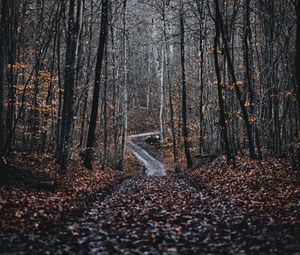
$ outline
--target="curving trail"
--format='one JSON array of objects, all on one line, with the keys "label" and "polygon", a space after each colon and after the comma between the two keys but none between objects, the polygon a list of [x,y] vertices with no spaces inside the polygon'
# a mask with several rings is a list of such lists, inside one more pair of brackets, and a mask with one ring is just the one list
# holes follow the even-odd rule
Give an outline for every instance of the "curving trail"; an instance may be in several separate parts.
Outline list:
[{"label": "curving trail", "polygon": [[13,236],[8,233],[0,244],[0,254],[122,254],[126,255],[133,254],[141,255],[162,254],[170,255],[181,254],[278,254],[300,254],[300,226],[295,224],[281,224],[270,219],[258,219],[243,211],[235,204],[222,196],[207,189],[205,185],[190,179],[166,176],[166,172],[162,164],[134,142],[135,138],[147,136],[155,133],[149,133],[130,137],[129,148],[145,167],[147,176],[140,176],[127,179],[115,187],[111,194],[104,199],[100,195],[96,198],[92,209],[85,212],[84,216],[63,218],[60,224],[51,228],[41,229],[34,231],[29,235],[20,234]]},{"label": "curving trail", "polygon": [[[67,218],[61,225],[45,230],[34,231],[30,234],[19,234],[15,236],[6,235],[7,241],[2,243],[2,254],[99,254],[103,255],[116,254],[134,254],[138,255],[149,254],[164,254],[168,255],[183,254],[279,254],[299,254],[300,248],[300,225],[278,224],[271,219],[265,220],[260,220],[242,211],[233,203],[211,192],[204,187],[190,180],[168,176],[166,177],[136,177],[128,179],[116,187],[114,191],[104,199],[100,198],[95,201],[93,208],[82,217]],[[11,244],[9,248],[4,246]]]},{"label": "curving trail", "polygon": [[162,163],[149,154],[148,152],[138,145],[133,141],[137,138],[141,138],[149,136],[158,134],[158,132],[147,132],[149,133],[144,133],[130,136],[129,139],[128,146],[131,151],[140,162],[145,168],[145,175],[148,176],[166,176],[167,174],[165,169]]}]

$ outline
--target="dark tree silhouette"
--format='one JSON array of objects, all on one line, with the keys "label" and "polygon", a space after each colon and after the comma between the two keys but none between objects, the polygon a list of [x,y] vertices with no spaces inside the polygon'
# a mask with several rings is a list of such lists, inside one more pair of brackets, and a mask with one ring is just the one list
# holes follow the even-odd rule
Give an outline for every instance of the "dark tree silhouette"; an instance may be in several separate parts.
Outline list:
[{"label": "dark tree silhouette", "polygon": [[102,10],[101,25],[99,43],[97,52],[97,56],[95,72],[94,90],[93,91],[92,108],[90,117],[90,121],[87,140],[87,147],[84,164],[88,168],[92,169],[92,162],[94,150],[93,151],[94,145],[95,135],[98,113],[99,98],[101,78],[102,64],[104,56],[104,52],[105,46],[107,40],[108,24],[108,0],[102,0]]},{"label": "dark tree silhouette", "polygon": [[[65,70],[64,97],[62,112],[61,132],[60,141],[60,152],[59,157],[61,169],[62,173],[66,171],[71,154],[72,140],[73,129],[74,107],[74,93],[76,66],[76,52],[78,47],[79,33],[80,12],[81,6],[81,0],[77,0],[77,6],[75,0],[71,0],[69,6],[68,32],[67,37],[67,44]],[[77,7],[77,13],[74,8]]]},{"label": "dark tree silhouette", "polygon": [[185,62],[185,29],[184,22],[183,5],[181,6],[180,15],[180,44],[181,60],[181,64],[182,86],[182,122],[183,120],[182,126],[182,130],[184,142],[184,148],[187,166],[189,168],[191,168],[193,164],[192,158],[190,153],[190,149],[189,134],[187,124],[187,100],[186,83]]}]

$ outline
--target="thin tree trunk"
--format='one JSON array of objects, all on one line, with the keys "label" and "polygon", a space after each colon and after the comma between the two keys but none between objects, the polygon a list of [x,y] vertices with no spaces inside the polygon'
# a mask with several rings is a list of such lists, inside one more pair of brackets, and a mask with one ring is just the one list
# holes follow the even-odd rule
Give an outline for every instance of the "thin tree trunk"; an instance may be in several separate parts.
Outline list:
[{"label": "thin tree trunk", "polygon": [[249,115],[246,108],[244,100],[242,97],[242,94],[238,84],[237,85],[237,81],[231,56],[229,48],[225,34],[223,20],[222,15],[220,12],[219,4],[219,0],[216,1],[216,20],[217,18],[220,25],[220,29],[224,45],[224,48],[227,59],[227,61],[233,84],[234,84],[236,95],[238,99],[246,127],[247,135],[249,144],[250,156],[253,159],[257,159],[256,155],[255,148],[251,132],[251,125],[249,121]]},{"label": "thin tree trunk", "polygon": [[105,170],[107,165],[108,151],[108,118],[107,107],[108,101],[107,96],[108,76],[107,71],[108,73],[108,58],[107,49],[107,45],[106,43],[105,50],[105,60],[104,81],[103,100],[103,126],[104,132],[103,137],[104,135],[103,144],[103,156],[102,169]]},{"label": "thin tree trunk", "polygon": [[30,131],[33,135],[32,136],[30,150],[32,151],[36,151],[38,147],[38,140],[36,136],[38,134],[39,130],[39,124],[40,116],[38,99],[40,80],[39,74],[41,70],[42,66],[41,59],[42,57],[41,53],[40,55],[41,49],[40,34],[42,30],[42,25],[41,16],[40,14],[42,10],[41,11],[41,6],[42,4],[40,0],[36,0],[35,3],[35,20],[34,31],[33,35],[35,44],[34,43],[35,60],[34,81],[34,91],[33,95],[32,102],[33,107],[30,112],[30,118],[29,116],[30,122]]},{"label": "thin tree trunk", "polygon": [[[87,114],[87,106],[89,97],[88,90],[89,85],[90,81],[90,73],[89,71],[86,75],[85,87],[84,96],[84,100],[82,114],[81,120],[80,139],[79,147],[81,147],[86,143],[85,139],[86,127],[85,129],[86,124]],[[92,69],[91,61],[92,55],[92,45],[91,42],[88,46],[87,63],[86,62],[87,67],[87,71]],[[88,37],[89,41],[92,41],[93,37],[93,33],[92,26],[93,22],[92,17],[92,15],[89,19]],[[93,12],[93,1],[91,1],[90,4],[91,12]]]},{"label": "thin tree trunk", "polygon": [[127,40],[126,36],[127,22],[127,0],[123,0],[123,10],[124,14],[123,19],[123,41],[124,67],[124,71],[123,92],[123,113],[122,134],[121,155],[120,165],[120,169],[124,169],[124,165],[126,150],[127,129],[128,121],[128,101],[127,80]]},{"label": "thin tree trunk", "polygon": [[200,63],[199,68],[199,89],[200,87],[199,99],[200,103],[199,104],[199,152],[201,156],[203,152],[204,141],[203,136],[204,138],[204,121],[203,104],[204,84],[204,48],[203,41],[205,37],[203,30],[205,31],[206,30],[205,26],[203,29],[203,11],[204,13],[203,6],[204,5],[203,1],[196,1],[197,6],[197,10],[200,17],[199,20],[200,29],[199,30],[199,59]]},{"label": "thin tree trunk", "polygon": [[112,98],[113,108],[113,112],[112,116],[113,122],[113,161],[115,165],[116,166],[117,166],[118,158],[118,144],[119,118],[117,117],[118,113],[118,109],[119,109],[117,100],[118,98],[119,90],[119,86],[117,86],[116,81],[116,68],[117,70],[116,64],[115,43],[115,37],[114,28],[111,24],[110,28],[111,32],[112,62],[113,67],[112,76],[112,80],[113,94]]},{"label": "thin tree trunk", "polygon": [[73,133],[74,103],[74,92],[76,72],[76,55],[78,48],[78,44],[80,29],[81,12],[82,4],[81,0],[77,0],[77,7],[76,20],[75,17],[75,0],[71,0],[69,8],[68,34],[67,39],[67,48],[66,55],[65,72],[64,95],[64,99],[62,113],[61,131],[60,158],[60,164],[61,172],[65,173],[67,169],[69,160],[71,156],[72,138]]},{"label": "thin tree trunk", "polygon": [[178,156],[177,144],[176,135],[176,131],[174,118],[175,114],[174,111],[173,98],[172,94],[173,92],[171,80],[170,75],[170,52],[169,41],[167,35],[167,31],[165,9],[164,10],[163,14],[164,30],[163,28],[164,36],[164,46],[166,54],[166,70],[168,85],[168,93],[169,103],[170,117],[170,121],[172,137],[172,147],[173,153],[174,169],[176,173],[177,172],[181,169],[179,169]]},{"label": "thin tree trunk", "polygon": [[79,147],[81,148],[83,146],[84,142],[85,127],[86,117],[87,106],[88,96],[88,91],[86,88],[84,94],[84,99],[82,100],[84,100],[81,119],[80,137]]},{"label": "thin tree trunk", "polygon": [[151,78],[152,80],[151,73],[151,55],[150,46],[147,47],[149,47],[148,52],[148,77],[147,84],[146,101],[146,107],[147,111],[149,110],[150,102],[151,86],[151,81],[152,83]]},{"label": "thin tree trunk", "polygon": [[186,160],[187,167],[190,168],[194,165],[193,164],[192,158],[190,153],[190,149],[189,134],[187,124],[187,94],[186,89],[185,58],[185,30],[184,23],[183,10],[181,10],[180,13],[180,30],[181,38],[180,42],[181,54],[181,63],[182,83],[182,130],[184,142],[184,148]]},{"label": "thin tree trunk", "polygon": [[[245,30],[244,38],[245,54],[244,53],[245,65],[246,69],[245,70],[245,75],[249,91],[250,107],[250,113],[254,118],[255,112],[254,106],[255,104],[255,92],[253,86],[254,86],[253,81],[253,60],[252,39],[252,34],[250,20],[250,6],[251,0],[246,0],[245,7],[245,26],[244,30]],[[255,138],[258,155],[258,159],[262,159],[262,154],[259,133],[257,123],[254,122],[251,128],[254,129],[250,132],[254,135]]]},{"label": "thin tree trunk", "polygon": [[300,0],[296,0],[296,8],[297,22],[297,26],[296,45],[296,59],[295,63],[296,79],[297,84],[296,93],[298,101],[298,118],[300,123]]},{"label": "thin tree trunk", "polygon": [[15,78],[14,65],[16,61],[16,34],[17,22],[18,22],[16,14],[16,4],[15,0],[10,3],[9,13],[9,17],[11,21],[8,25],[9,29],[8,34],[9,37],[8,42],[8,61],[9,67],[7,73],[8,95],[8,107],[6,115],[6,137],[7,137],[5,150],[8,152],[10,151],[12,145],[14,133],[13,124],[14,124],[15,104],[16,99],[15,94]]},{"label": "thin tree trunk", "polygon": [[103,58],[104,54],[104,50],[107,39],[108,21],[108,0],[102,0],[102,12],[101,23],[99,43],[97,54],[97,58],[95,72],[95,79],[93,95],[92,103],[92,107],[90,121],[88,134],[87,141],[87,148],[85,156],[85,160],[84,163],[87,168],[92,169],[92,161],[94,150],[95,133],[98,115],[98,111],[99,99],[100,89],[101,75]]},{"label": "thin tree trunk", "polygon": [[[234,162],[234,157],[231,150],[229,142],[228,133],[226,122],[225,111],[225,105],[223,100],[222,85],[222,81],[220,68],[219,64],[218,51],[219,42],[220,34],[220,25],[219,20],[217,17],[217,12],[216,14],[215,25],[215,29],[216,33],[214,41],[214,54],[215,70],[217,78],[218,99],[219,105],[220,120],[221,132],[221,136],[223,140],[225,148],[225,150],[227,158],[227,162],[229,165],[233,159]],[[215,0],[215,3],[219,1]],[[217,5],[216,3],[216,8],[218,8]]]},{"label": "thin tree trunk", "polygon": [[0,88],[0,156],[2,156],[5,152],[5,142],[4,135],[5,131],[4,120],[4,88],[6,83],[5,80],[5,69],[7,57],[6,56],[7,40],[5,34],[7,34],[8,11],[8,1],[6,0],[2,0],[1,6],[2,8],[1,14],[0,29],[1,27],[0,36]]},{"label": "thin tree trunk", "polygon": [[160,72],[160,76],[159,95],[159,101],[160,109],[159,114],[160,132],[160,139],[161,143],[164,143],[164,69],[165,55],[165,51],[164,47],[162,47],[161,52],[161,59]]}]

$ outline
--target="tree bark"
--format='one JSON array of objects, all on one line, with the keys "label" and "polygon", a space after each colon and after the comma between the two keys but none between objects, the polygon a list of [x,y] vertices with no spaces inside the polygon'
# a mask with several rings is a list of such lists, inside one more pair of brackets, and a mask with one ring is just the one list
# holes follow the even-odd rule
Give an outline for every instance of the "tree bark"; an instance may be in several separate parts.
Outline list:
[{"label": "tree bark", "polygon": [[296,0],[296,8],[297,22],[297,26],[296,45],[296,53],[295,66],[296,78],[297,86],[296,93],[298,101],[298,113],[299,117],[298,118],[300,124],[300,0]]},{"label": "tree bark", "polygon": [[7,71],[8,98],[8,103],[6,115],[6,143],[5,152],[9,152],[12,146],[14,134],[14,117],[16,104],[15,89],[16,76],[15,75],[14,66],[16,62],[16,32],[18,23],[17,12],[17,4],[14,0],[10,1],[8,11],[9,9],[9,19],[12,21],[7,23],[8,29],[8,41],[7,45],[8,51],[8,63],[7,61],[9,67]]},{"label": "tree bark", "polygon": [[128,122],[128,101],[127,80],[127,39],[126,35],[127,23],[127,0],[123,0],[123,39],[124,69],[123,94],[123,110],[122,133],[121,154],[120,166],[119,166],[121,170],[124,168],[124,164],[126,151],[127,128]]},{"label": "tree bark", "polygon": [[187,97],[186,86],[185,65],[185,30],[184,23],[183,10],[181,10],[180,13],[180,33],[181,37],[180,41],[181,57],[181,64],[182,84],[182,130],[184,142],[184,148],[186,160],[187,167],[190,168],[193,166],[193,163],[190,151],[189,133],[187,125]]},{"label": "tree bark", "polygon": [[98,47],[96,64],[95,73],[95,78],[93,94],[92,105],[88,135],[87,140],[87,147],[84,164],[86,168],[92,169],[92,161],[94,150],[94,144],[96,127],[98,115],[99,96],[100,90],[101,77],[102,65],[104,54],[104,50],[107,39],[108,21],[108,0],[102,0],[102,12],[101,23],[99,43]]},{"label": "tree bark", "polygon": [[1,6],[2,8],[1,14],[0,33],[0,66],[0,155],[1,157],[4,153],[5,155],[5,143],[4,134],[5,130],[4,121],[4,88],[6,83],[5,80],[5,69],[7,57],[6,56],[7,40],[5,34],[7,34],[7,30],[8,14],[9,10],[8,9],[8,1],[6,0],[2,0]]},{"label": "tree bark", "polygon": [[175,116],[174,110],[173,95],[172,96],[173,91],[170,74],[170,51],[169,42],[167,34],[167,28],[166,21],[165,8],[163,11],[163,20],[164,46],[166,54],[166,70],[168,86],[168,97],[169,101],[170,119],[171,130],[172,138],[172,144],[173,156],[174,168],[175,172],[179,172],[178,152],[177,147],[176,131],[174,118]]},{"label": "tree bark", "polygon": [[67,41],[66,60],[65,67],[64,98],[62,113],[61,131],[60,154],[60,168],[62,173],[66,172],[71,154],[72,140],[74,116],[74,91],[76,72],[76,55],[78,48],[78,43],[80,28],[80,20],[82,4],[81,0],[77,0],[77,14],[75,19],[75,0],[71,0],[69,7],[69,13],[68,30]]},{"label": "tree bark", "polygon": [[[220,124],[221,128],[221,136],[223,140],[227,159],[227,163],[230,164],[233,159],[234,162],[234,157],[231,150],[229,142],[227,126],[226,122],[225,109],[225,105],[223,100],[222,85],[221,71],[220,68],[218,54],[218,49],[220,36],[220,25],[217,11],[216,10],[215,26],[215,31],[216,33],[214,41],[214,54],[215,70],[217,78],[218,102],[219,104]],[[215,0],[216,5],[216,9],[218,8],[218,0]]]},{"label": "tree bark", "polygon": [[[250,6],[251,0],[246,0],[245,5],[245,24],[244,31],[245,29],[244,40],[244,49],[245,51],[244,55],[245,67],[246,67],[245,71],[245,75],[248,87],[249,92],[250,108],[250,114],[254,116],[255,114],[255,107],[254,109],[255,101],[255,93],[253,81],[253,67],[254,69],[253,60],[252,39],[252,33],[250,21]],[[253,123],[252,128],[251,126],[252,131],[251,132],[254,136],[255,138],[258,156],[258,159],[262,159],[262,153],[260,141],[259,132],[257,125],[257,123]]]},{"label": "tree bark", "polygon": [[116,51],[115,44],[115,36],[114,29],[113,25],[110,25],[111,40],[112,56],[112,64],[114,68],[113,67],[112,76],[112,88],[113,92],[112,98],[113,112],[112,116],[113,122],[113,159],[114,165],[118,167],[118,155],[119,157],[118,149],[119,125],[118,111],[119,107],[118,100],[119,90],[119,86],[117,86],[116,77],[118,73],[116,70],[117,69],[116,58],[115,49]]},{"label": "tree bark", "polygon": [[204,138],[204,121],[203,104],[204,84],[204,46],[203,41],[205,37],[206,27],[203,27],[204,4],[203,1],[196,0],[197,9],[199,16],[199,26],[200,24],[199,33],[199,63],[200,61],[199,68],[199,86],[200,90],[199,97],[199,145],[199,153],[201,154],[203,153],[204,141],[203,136]]},{"label": "tree bark", "polygon": [[163,143],[165,138],[164,135],[164,72],[165,66],[164,68],[165,62],[165,50],[163,46],[161,49],[161,59],[160,72],[160,76],[159,95],[159,101],[160,109],[159,113],[160,131],[160,142]]},{"label": "tree bark", "polygon": [[107,45],[106,43],[105,50],[105,55],[104,80],[103,101],[103,128],[104,132],[103,137],[104,135],[103,144],[103,156],[102,169],[105,170],[107,166],[108,152],[108,113],[107,109],[108,103],[107,93],[108,87],[108,62]]},{"label": "tree bark", "polygon": [[148,50],[148,76],[147,83],[146,100],[146,108],[148,112],[149,110],[150,105],[151,83],[152,83],[151,78],[152,80],[151,73],[151,55],[150,46],[147,47],[149,47]]},{"label": "tree bark", "polygon": [[253,160],[257,158],[254,145],[253,138],[251,132],[251,125],[249,121],[249,116],[248,112],[246,108],[244,99],[242,98],[242,94],[238,84],[237,85],[237,81],[232,60],[226,36],[224,29],[224,25],[222,15],[220,11],[219,4],[219,0],[215,0],[216,6],[216,20],[217,18],[220,26],[221,35],[223,40],[225,53],[226,54],[228,66],[232,80],[233,83],[235,88],[236,95],[240,105],[246,128],[249,145],[250,156]]}]

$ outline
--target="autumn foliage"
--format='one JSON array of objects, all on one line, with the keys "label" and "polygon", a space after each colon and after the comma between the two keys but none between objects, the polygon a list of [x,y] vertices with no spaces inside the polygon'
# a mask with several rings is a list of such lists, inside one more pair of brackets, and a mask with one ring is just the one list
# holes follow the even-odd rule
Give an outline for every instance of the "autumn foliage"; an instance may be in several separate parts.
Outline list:
[{"label": "autumn foliage", "polygon": [[0,236],[3,231],[29,231],[30,229],[45,228],[58,224],[65,218],[77,215],[81,215],[91,204],[95,197],[104,196],[112,185],[123,179],[125,175],[107,168],[105,172],[101,170],[99,166],[95,166],[95,171],[90,171],[85,169],[80,161],[72,161],[69,172],[63,176],[58,174],[59,167],[51,156],[42,156],[38,154],[28,154],[16,153],[8,160],[11,164],[22,165],[24,169],[30,169],[35,177],[47,180],[55,180],[58,184],[57,192],[38,191],[23,185],[22,183],[17,186],[13,185],[4,185],[0,186],[0,210],[1,214],[0,221],[0,227],[1,231]]},{"label": "autumn foliage", "polygon": [[191,176],[204,182],[210,189],[214,190],[235,202],[247,212],[252,213],[261,217],[272,218],[284,222],[291,222],[296,224],[300,222],[300,215],[299,211],[300,205],[300,186],[299,171],[294,169],[291,162],[286,159],[281,159],[270,156],[266,156],[264,160],[260,161],[251,160],[246,157],[239,156],[237,159],[237,167],[227,167],[225,157],[219,157],[210,164],[206,164],[190,174]]}]

